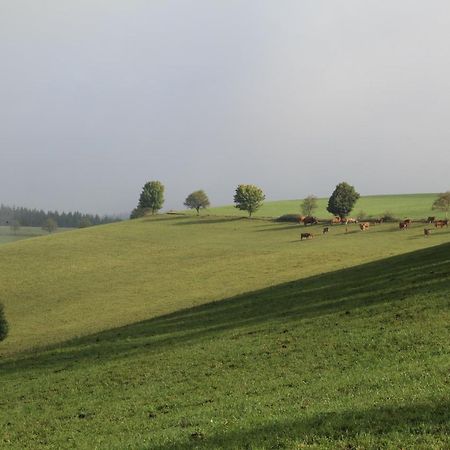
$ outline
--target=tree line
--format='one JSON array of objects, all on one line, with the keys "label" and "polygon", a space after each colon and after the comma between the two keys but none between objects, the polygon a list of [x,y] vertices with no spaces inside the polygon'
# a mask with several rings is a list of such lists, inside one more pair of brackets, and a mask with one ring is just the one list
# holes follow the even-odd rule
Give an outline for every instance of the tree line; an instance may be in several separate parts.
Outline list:
[{"label": "tree line", "polygon": [[[149,181],[143,187],[139,199],[137,207],[133,210],[130,216],[131,219],[141,217],[149,213],[155,214],[163,207],[164,201],[164,194],[165,186],[159,181]],[[335,188],[328,201],[327,211],[334,215],[344,219],[350,214],[360,196],[353,186],[345,182],[341,182]],[[249,217],[261,207],[265,199],[265,195],[262,190],[257,186],[249,184],[241,184],[236,187],[234,198],[235,207],[248,213]],[[185,200],[184,204],[187,208],[196,210],[198,215],[201,209],[209,208],[210,204],[208,196],[203,190],[197,190],[188,195]],[[444,212],[447,216],[450,209],[450,190],[438,195],[437,199],[433,202],[431,209]],[[300,206],[301,212],[306,216],[312,216],[314,212],[318,207],[318,199],[315,195],[310,195],[303,200]]]},{"label": "tree line", "polygon": [[14,228],[22,226],[41,227],[48,223],[51,219],[57,227],[68,228],[77,228],[116,222],[122,219],[110,216],[102,216],[82,213],[77,211],[73,212],[69,212],[47,211],[22,207],[13,207],[0,204],[0,225],[8,225]]},{"label": "tree line", "polygon": [[[150,213],[155,214],[163,207],[164,201],[164,194],[165,186],[159,181],[149,181],[143,187],[139,199],[137,207],[133,210],[130,216],[131,219],[138,218]],[[343,182],[337,185],[329,200],[327,210],[333,214],[345,217],[349,214],[360,195],[356,191],[354,187],[345,182]],[[236,208],[247,212],[250,217],[262,206],[266,196],[260,187],[250,184],[241,184],[237,186],[233,199]],[[210,206],[210,201],[206,193],[202,190],[197,190],[188,195],[185,200],[184,204],[187,208],[196,210],[198,215],[201,209],[204,209]],[[317,198],[314,196],[308,196],[303,202],[301,206],[302,211],[307,215],[311,215],[317,207]]]}]

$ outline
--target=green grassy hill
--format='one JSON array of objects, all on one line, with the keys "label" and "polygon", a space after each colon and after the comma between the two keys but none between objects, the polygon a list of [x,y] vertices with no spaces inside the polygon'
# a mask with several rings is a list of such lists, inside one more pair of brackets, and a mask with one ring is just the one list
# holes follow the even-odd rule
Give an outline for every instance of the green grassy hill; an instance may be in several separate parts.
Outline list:
[{"label": "green grassy hill", "polygon": [[373,227],[366,233],[336,225],[327,236],[299,242],[300,226],[259,220],[158,216],[17,242],[0,248],[0,278],[2,297],[11,326],[11,336],[0,344],[0,404],[0,448],[208,449],[335,448],[448,448],[450,412],[450,328],[450,229],[436,230],[429,238],[423,237],[423,224],[401,232],[392,224]]},{"label": "green grassy hill", "polygon": [[171,216],[160,216],[64,233],[9,244],[0,248],[0,284],[2,288],[2,298],[12,325],[10,338],[0,346],[0,354],[47,344],[129,323],[281,283],[362,263],[448,241],[448,229],[438,231],[428,238],[423,237],[423,225],[418,224],[406,232],[400,232],[394,223],[378,226],[363,234],[355,224],[346,235],[344,226],[333,227],[329,235],[321,236],[321,227],[307,228],[318,235],[313,241],[299,242],[300,226],[293,224],[278,224],[267,221],[210,217],[199,218]]},{"label": "green grassy hill", "polygon": [[[384,195],[364,196],[360,198],[356,204],[352,214],[357,215],[360,211],[364,211],[368,215],[375,217],[379,217],[387,212],[393,213],[395,217],[402,218],[424,219],[431,215],[435,215],[439,216],[439,212],[431,210],[431,206],[438,194],[404,194],[402,195]],[[299,199],[298,200],[266,201],[260,210],[255,213],[255,217],[276,217],[290,213],[300,213],[300,204],[303,200]],[[245,216],[246,213],[238,210],[232,205],[207,209],[207,213],[218,215],[226,215]],[[326,210],[328,198],[322,198],[318,200],[319,208],[314,214],[321,218],[326,218],[331,215]]]}]

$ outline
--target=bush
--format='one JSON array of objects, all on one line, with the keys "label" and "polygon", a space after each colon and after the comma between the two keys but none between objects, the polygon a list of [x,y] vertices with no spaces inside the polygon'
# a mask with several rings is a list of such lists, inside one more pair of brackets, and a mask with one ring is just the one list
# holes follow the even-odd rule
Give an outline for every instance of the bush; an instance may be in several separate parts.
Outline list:
[{"label": "bush", "polygon": [[394,222],[399,220],[394,216],[395,215],[391,212],[388,211],[384,213],[383,214],[381,217],[382,218],[384,222]]},{"label": "bush", "polygon": [[362,220],[368,217],[367,213],[363,210],[360,210],[356,216],[356,217],[358,220]]},{"label": "bush", "polygon": [[4,340],[7,337],[9,328],[4,312],[4,308],[2,304],[0,304],[0,341]]},{"label": "bush", "polygon": [[134,219],[143,217],[150,213],[152,211],[148,208],[141,208],[138,207],[134,208],[130,215],[130,219]]},{"label": "bush", "polygon": [[298,214],[286,214],[281,216],[276,219],[277,222],[290,222],[299,223],[300,219],[302,216]]}]

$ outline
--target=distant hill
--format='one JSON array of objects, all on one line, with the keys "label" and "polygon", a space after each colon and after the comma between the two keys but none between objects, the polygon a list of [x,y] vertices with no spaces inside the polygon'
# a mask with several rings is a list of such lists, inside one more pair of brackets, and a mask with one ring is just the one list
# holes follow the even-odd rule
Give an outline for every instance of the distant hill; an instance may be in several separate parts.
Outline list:
[{"label": "distant hill", "polygon": [[[438,212],[431,210],[431,206],[438,194],[427,193],[429,194],[376,195],[372,196],[361,196],[351,214],[356,216],[360,211],[364,211],[368,215],[378,217],[387,212],[392,213],[395,217],[402,218],[409,217],[415,219],[421,219],[426,218],[431,215],[439,215]],[[254,214],[255,217],[277,217],[284,214],[295,213],[300,213],[300,205],[302,199],[295,200],[266,201],[259,211]],[[227,206],[213,207],[202,213],[221,215],[246,216],[245,212],[237,210],[232,204]],[[318,200],[319,208],[314,214],[321,218],[326,218],[332,216],[326,209],[329,198],[322,198]]]}]

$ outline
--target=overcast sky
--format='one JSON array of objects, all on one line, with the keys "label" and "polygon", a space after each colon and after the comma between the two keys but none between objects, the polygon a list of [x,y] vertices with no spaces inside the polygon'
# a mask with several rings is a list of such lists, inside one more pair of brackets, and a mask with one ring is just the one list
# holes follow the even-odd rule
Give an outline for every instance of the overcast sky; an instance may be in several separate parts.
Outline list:
[{"label": "overcast sky", "polygon": [[241,182],[261,185],[269,200],[301,198],[311,193],[327,197],[339,181],[347,180],[362,194],[432,192],[450,189],[450,3],[446,0],[239,0],[0,0],[0,202],[41,208],[106,213],[129,211],[134,207],[144,182],[158,179],[166,185],[166,208],[181,208],[187,193],[200,188],[206,191],[214,205],[231,203],[235,186]]}]

